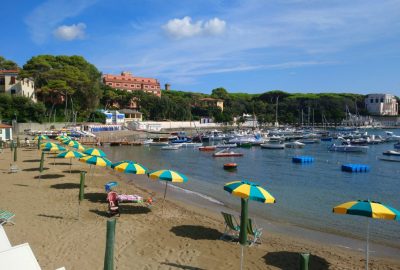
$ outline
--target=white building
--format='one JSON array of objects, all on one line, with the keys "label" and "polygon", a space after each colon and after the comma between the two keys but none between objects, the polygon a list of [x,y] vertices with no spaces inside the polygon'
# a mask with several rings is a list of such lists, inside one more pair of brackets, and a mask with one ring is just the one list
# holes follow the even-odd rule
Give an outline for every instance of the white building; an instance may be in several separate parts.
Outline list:
[{"label": "white building", "polygon": [[3,124],[0,123],[0,140],[3,141],[7,141],[12,139],[12,126],[7,125]]},{"label": "white building", "polygon": [[19,71],[17,70],[0,70],[0,93],[8,93],[12,95],[19,95],[24,96],[29,98],[35,102],[37,101],[34,82],[32,79],[25,78],[20,80],[17,78]]},{"label": "white building", "polygon": [[368,94],[365,99],[365,105],[369,113],[376,115],[386,116],[391,115],[391,116],[396,115],[398,115],[398,105],[397,100],[395,96],[390,94]]},{"label": "white building", "polygon": [[125,122],[125,116],[124,114],[114,110],[115,111],[105,111],[103,110],[102,112],[105,116],[106,117],[105,124],[116,124],[123,125]]}]

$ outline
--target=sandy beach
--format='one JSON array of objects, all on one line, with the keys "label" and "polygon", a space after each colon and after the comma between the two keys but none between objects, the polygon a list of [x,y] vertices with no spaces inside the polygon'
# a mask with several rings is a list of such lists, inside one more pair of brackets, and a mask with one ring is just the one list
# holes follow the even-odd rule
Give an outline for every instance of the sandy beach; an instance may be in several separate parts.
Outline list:
[{"label": "sandy beach", "polygon": [[[19,148],[17,164],[20,172],[14,173],[9,172],[12,156],[10,149],[4,149],[0,156],[0,209],[15,213],[15,225],[5,225],[4,228],[12,245],[29,243],[42,269],[55,269],[64,265],[66,269],[102,269],[105,249],[107,212],[106,194],[104,190],[104,184],[109,181],[118,181],[119,185],[115,190],[127,194],[139,194],[145,198],[152,197],[156,200],[151,208],[135,204],[120,204],[121,216],[116,218],[115,269],[239,269],[240,261],[240,246],[235,242],[219,240],[225,228],[221,213],[167,198],[163,215],[161,211],[162,194],[147,190],[131,181],[123,174],[97,166],[93,177],[86,175],[85,201],[78,205],[79,175],[80,170],[89,171],[89,166],[74,160],[71,175],[69,171],[69,159],[57,159],[54,166],[52,154],[46,155],[45,167],[40,180],[38,180],[40,152],[36,149]],[[245,269],[299,269],[299,253],[311,252],[310,269],[363,269],[365,265],[364,254],[304,239],[287,235],[274,233],[264,230],[261,243],[245,249]],[[370,257],[370,269],[400,269],[400,260],[378,257],[373,254]]]}]

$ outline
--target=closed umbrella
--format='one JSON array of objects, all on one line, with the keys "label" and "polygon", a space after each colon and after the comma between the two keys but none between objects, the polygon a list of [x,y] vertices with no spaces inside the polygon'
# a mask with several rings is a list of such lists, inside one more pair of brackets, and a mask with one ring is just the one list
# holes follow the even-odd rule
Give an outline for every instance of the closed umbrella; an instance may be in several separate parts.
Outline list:
[{"label": "closed umbrella", "polygon": [[[341,204],[333,208],[333,213],[340,214],[345,214],[362,216],[377,219],[400,220],[400,211],[397,210],[389,206],[384,205],[379,202],[368,200],[359,200],[355,201],[352,201]],[[366,254],[366,269],[368,270],[369,252],[369,218],[367,224],[367,229]]]},{"label": "closed umbrella", "polygon": [[241,198],[241,217],[240,228],[239,241],[241,245],[241,270],[243,266],[243,248],[247,243],[247,234],[248,212],[248,200],[258,201],[264,203],[275,203],[276,201],[274,197],[266,190],[255,183],[250,182],[246,180],[241,181],[236,181],[230,182],[224,185],[224,189],[233,195]]},{"label": "closed umbrella", "polygon": [[148,174],[148,178],[149,177],[153,179],[158,179],[166,182],[165,188],[162,206],[162,211],[163,213],[164,203],[165,199],[168,185],[168,182],[176,182],[180,183],[189,181],[188,180],[188,178],[184,175],[175,171],[169,170],[157,170],[159,171],[154,171]]}]

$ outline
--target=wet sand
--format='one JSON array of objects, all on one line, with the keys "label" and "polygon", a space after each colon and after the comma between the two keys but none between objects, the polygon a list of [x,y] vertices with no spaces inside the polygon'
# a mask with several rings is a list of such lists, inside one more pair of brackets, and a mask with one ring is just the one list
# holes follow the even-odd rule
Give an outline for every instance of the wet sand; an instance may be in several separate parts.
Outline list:
[{"label": "wet sand", "polygon": [[[120,204],[121,216],[116,218],[115,269],[239,269],[240,257],[240,246],[235,242],[219,240],[224,230],[224,224],[217,208],[213,209],[177,200],[168,195],[163,214],[161,212],[162,192],[157,189],[154,192],[137,184],[146,179],[142,176],[136,176],[141,181],[129,180],[129,176],[104,168],[96,167],[93,178],[88,174],[86,178],[85,200],[78,206],[79,170],[89,170],[88,165],[73,160],[73,172],[69,174],[69,160],[57,159],[54,167],[53,159],[46,156],[45,168],[39,181],[38,176],[40,153],[37,149],[19,149],[17,164],[20,170],[18,173],[9,173],[12,156],[9,149],[5,149],[0,156],[0,209],[7,210],[16,214],[14,225],[3,226],[13,246],[28,241],[42,269],[53,269],[64,266],[68,269],[102,269],[104,260],[107,208],[104,184],[111,180],[117,180],[120,185],[114,189],[120,193],[141,195],[146,198],[151,196],[156,200],[151,208],[135,204]],[[363,269],[365,265],[363,253],[327,244],[322,241],[313,241],[271,230],[264,228],[261,244],[245,248],[245,269],[298,269],[299,261],[299,253],[308,252],[312,253],[310,269]],[[400,269],[400,260],[381,256],[371,253],[370,258],[370,269]]]}]

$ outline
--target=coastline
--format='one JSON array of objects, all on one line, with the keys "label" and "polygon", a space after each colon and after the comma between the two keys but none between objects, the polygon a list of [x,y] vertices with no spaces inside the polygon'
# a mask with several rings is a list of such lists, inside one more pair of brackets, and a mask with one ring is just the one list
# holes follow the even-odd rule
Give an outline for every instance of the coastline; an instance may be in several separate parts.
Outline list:
[{"label": "coastline", "polygon": [[[116,179],[120,184],[116,189],[127,194],[133,193],[155,197],[155,204],[149,209],[138,205],[128,204],[121,205],[122,213],[117,219],[115,255],[115,263],[119,269],[191,269],[234,269],[239,267],[239,247],[235,243],[218,240],[224,229],[224,224],[218,208],[211,202],[209,207],[201,199],[198,203],[191,193],[185,201],[180,191],[169,188],[165,208],[165,215],[161,215],[162,186],[155,182],[150,182],[154,189],[140,183],[148,179],[140,176],[132,177],[103,168],[96,168],[93,179],[88,175],[86,181],[85,200],[80,207],[80,216],[77,220],[78,195],[79,169],[88,170],[88,165],[73,160],[73,174],[68,173],[69,163],[65,160],[57,159],[55,167],[51,158],[46,160],[41,182],[37,179],[39,152],[35,149],[19,149],[17,164],[21,171],[13,175],[8,173],[11,157],[10,149],[5,149],[0,156],[0,164],[1,176],[0,187],[4,195],[0,197],[1,208],[15,213],[16,225],[4,226],[12,245],[29,242],[39,263],[43,269],[54,269],[63,265],[68,269],[98,269],[102,267],[105,247],[105,230],[107,205],[105,201],[104,183]],[[282,226],[266,221],[261,244],[245,249],[245,269],[292,269],[297,267],[298,253],[309,252],[315,256],[311,261],[311,269],[360,269],[364,267],[364,256],[363,252],[327,244],[324,240],[325,234],[314,241],[307,238],[307,231],[295,227],[294,232],[277,230]],[[400,269],[400,259],[375,252],[370,255],[372,268],[389,269]]]}]

